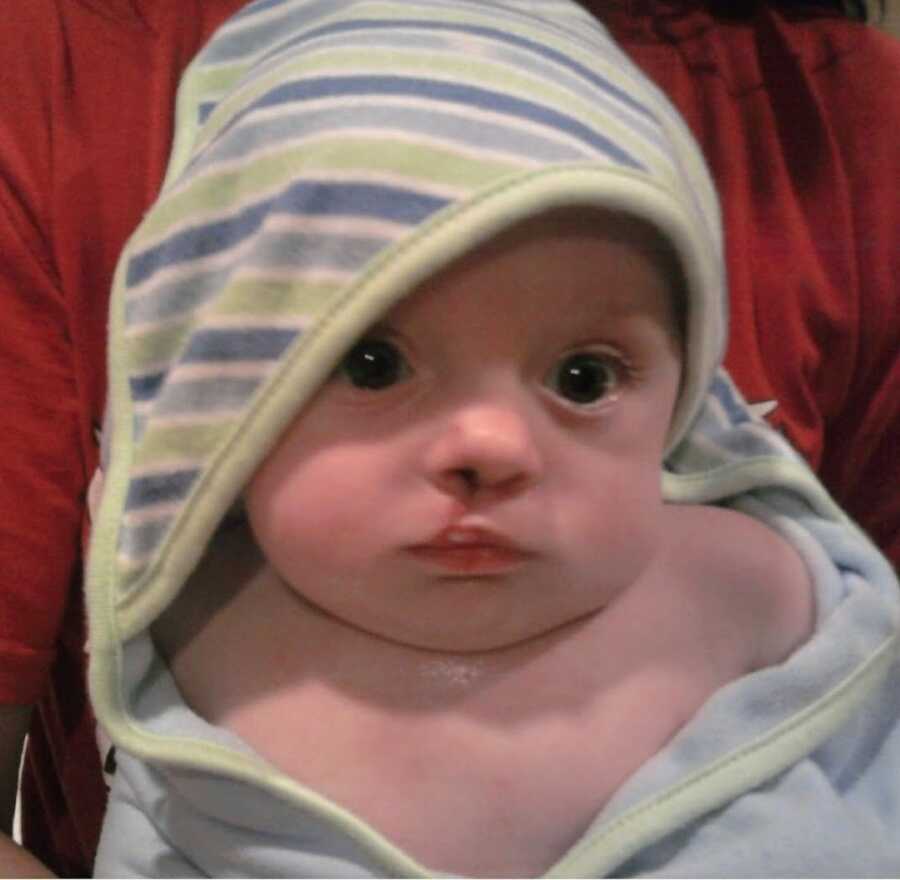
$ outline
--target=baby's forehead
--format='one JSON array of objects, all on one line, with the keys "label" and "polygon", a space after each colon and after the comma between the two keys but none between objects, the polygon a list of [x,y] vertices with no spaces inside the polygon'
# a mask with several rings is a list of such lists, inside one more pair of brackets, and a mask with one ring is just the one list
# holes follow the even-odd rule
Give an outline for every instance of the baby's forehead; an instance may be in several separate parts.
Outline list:
[{"label": "baby's forehead", "polygon": [[562,321],[610,321],[647,313],[669,324],[680,308],[680,269],[671,244],[649,223],[627,215],[593,208],[555,210],[515,224],[426,279],[397,304],[384,321],[411,324],[445,319],[451,315],[477,320],[493,320],[548,325]]}]

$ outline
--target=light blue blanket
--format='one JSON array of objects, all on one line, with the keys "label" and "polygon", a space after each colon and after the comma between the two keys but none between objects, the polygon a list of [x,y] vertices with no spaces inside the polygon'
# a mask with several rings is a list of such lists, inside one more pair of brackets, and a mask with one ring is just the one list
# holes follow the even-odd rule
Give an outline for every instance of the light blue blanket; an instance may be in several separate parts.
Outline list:
[{"label": "light blue blanket", "polygon": [[671,430],[662,488],[671,502],[728,504],[770,524],[798,549],[816,582],[817,622],[814,637],[783,664],[758,671],[725,687],[606,803],[580,841],[549,870],[550,876],[900,876],[900,696],[898,660],[900,590],[889,564],[834,505],[808,468],[778,435],[752,415],[719,364],[727,319],[718,204],[702,158],[678,115],[579,6],[565,0],[258,0],[225,25],[187,71],[180,91],[176,141],[164,191],[127,247],[119,265],[110,316],[110,405],[104,491],[92,538],[88,576],[92,696],[98,718],[116,747],[117,767],[96,868],[99,876],[427,876],[430,872],[360,819],[279,772],[233,735],[211,726],[187,709],[147,630],[183,586],[246,482],[283,430],[361,332],[421,281],[500,230],[548,208],[575,204],[628,211],[652,223],[672,242],[684,269],[688,298],[684,384]]}]

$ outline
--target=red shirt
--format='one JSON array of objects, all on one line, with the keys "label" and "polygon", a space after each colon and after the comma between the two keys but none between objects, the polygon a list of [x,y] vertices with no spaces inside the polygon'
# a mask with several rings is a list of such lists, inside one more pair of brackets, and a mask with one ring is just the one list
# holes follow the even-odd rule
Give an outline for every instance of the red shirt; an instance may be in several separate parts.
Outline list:
[{"label": "red shirt", "polygon": [[792,22],[764,8],[747,23],[713,22],[692,3],[631,1],[624,6],[654,6],[657,20],[619,14],[604,16],[630,55],[669,95],[696,134],[715,176],[723,206],[731,305],[730,340],[726,365],[750,402],[778,402],[768,420],[783,431],[815,469],[832,494],[900,567],[900,308],[900,140],[893,127],[900,123],[900,42],[870,27],[827,16]]},{"label": "red shirt", "polygon": [[[12,415],[0,437],[0,704],[37,704],[24,780],[23,830],[27,846],[60,874],[88,874],[105,801],[91,717],[84,693],[84,633],[80,592],[81,540],[86,485],[97,459],[95,433],[102,417],[107,298],[117,254],[159,187],[169,149],[175,86],[183,69],[217,24],[247,0],[27,0],[4,18],[0,86],[0,313],[4,317],[0,355],[0,411]],[[900,44],[869,28],[828,17],[793,24],[768,11],[745,23],[712,22],[696,3],[656,2],[654,19],[601,2],[586,2],[605,17],[628,52],[670,94],[703,145],[722,193],[731,281],[732,321],[728,365],[751,402],[778,401],[770,418],[801,449],[837,498],[900,563],[900,359],[900,316],[898,312],[900,139],[892,134],[900,122]]]},{"label": "red shirt", "polygon": [[0,411],[7,415],[0,448],[0,703],[37,705],[23,781],[23,832],[28,847],[60,874],[88,875],[105,798],[84,684],[81,538],[87,482],[98,460],[95,433],[102,419],[105,385],[106,312],[112,274],[120,249],[159,189],[170,145],[174,94],[181,72],[215,27],[247,0],[26,0],[3,14],[0,68]]}]

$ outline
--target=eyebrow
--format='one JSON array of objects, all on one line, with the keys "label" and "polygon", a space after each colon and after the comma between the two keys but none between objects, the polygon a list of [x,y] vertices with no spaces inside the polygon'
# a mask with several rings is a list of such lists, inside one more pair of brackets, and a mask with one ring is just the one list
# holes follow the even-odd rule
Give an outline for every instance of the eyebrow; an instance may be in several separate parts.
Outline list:
[{"label": "eyebrow", "polygon": [[579,301],[579,312],[582,322],[601,325],[607,322],[626,321],[634,317],[644,316],[661,326],[679,356],[683,356],[686,339],[686,315],[679,304],[681,300],[675,287],[666,299],[667,306],[664,313],[658,314],[626,291],[618,291],[611,296],[593,296]]},{"label": "eyebrow", "polygon": [[358,339],[363,339],[370,336],[378,336],[395,337],[399,335],[397,330],[388,323],[386,319],[382,318],[375,321],[359,334]]}]

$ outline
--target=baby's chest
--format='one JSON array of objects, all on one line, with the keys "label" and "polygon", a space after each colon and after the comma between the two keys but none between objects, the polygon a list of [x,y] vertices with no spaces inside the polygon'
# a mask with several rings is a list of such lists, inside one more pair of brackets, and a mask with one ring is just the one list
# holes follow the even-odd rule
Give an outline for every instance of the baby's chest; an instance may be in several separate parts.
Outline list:
[{"label": "baby's chest", "polygon": [[[229,610],[198,631],[169,663],[187,702],[206,720],[231,729],[286,775],[344,809],[432,871],[473,875],[536,876],[546,871],[576,843],[620,785],[663,746],[715,688],[701,640],[684,640],[665,614],[657,625],[599,615],[537,650],[511,649],[494,658],[434,654],[395,646],[306,612],[280,613],[265,604],[269,593],[259,592],[233,613]],[[653,641],[635,639],[636,632],[655,632]],[[227,650],[240,642],[242,651]]]},{"label": "baby's chest", "polygon": [[240,709],[226,723],[286,774],[354,814],[429,869],[466,875],[535,876],[547,870],[574,845],[621,783],[663,746],[680,725],[685,706],[660,679],[656,688],[638,686],[597,700],[586,699],[550,707],[544,712],[529,704],[527,683],[502,695],[507,704],[487,713],[475,706],[452,711],[407,711],[365,704],[329,687],[302,687]]}]

